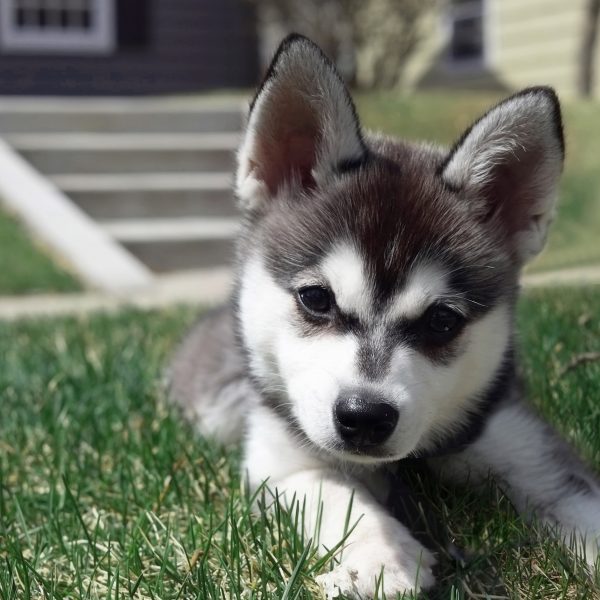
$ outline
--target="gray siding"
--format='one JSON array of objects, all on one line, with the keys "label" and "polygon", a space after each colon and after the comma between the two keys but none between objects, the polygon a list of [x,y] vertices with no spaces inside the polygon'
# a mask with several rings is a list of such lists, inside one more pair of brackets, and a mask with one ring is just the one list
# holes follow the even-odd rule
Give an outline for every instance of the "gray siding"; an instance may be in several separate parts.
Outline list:
[{"label": "gray siding", "polygon": [[[145,28],[144,34],[130,43],[119,33],[119,46],[113,55],[106,56],[36,55],[0,54],[0,94],[62,94],[85,95],[173,93],[215,88],[242,87],[253,85],[256,81],[258,71],[257,44],[254,15],[249,3],[244,0],[147,0],[147,22],[138,25]],[[128,3],[134,0],[117,0]]]}]

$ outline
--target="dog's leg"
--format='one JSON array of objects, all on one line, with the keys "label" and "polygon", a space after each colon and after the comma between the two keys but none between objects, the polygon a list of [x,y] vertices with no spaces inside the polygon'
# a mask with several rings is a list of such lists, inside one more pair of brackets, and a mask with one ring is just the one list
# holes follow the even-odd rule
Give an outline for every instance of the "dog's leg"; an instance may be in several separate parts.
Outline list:
[{"label": "dog's leg", "polygon": [[457,475],[472,477],[492,475],[514,504],[518,511],[527,516],[532,516],[555,529],[567,544],[576,541],[578,553],[584,552],[586,561],[593,567],[598,556],[600,537],[600,485],[597,479],[553,429],[522,404],[516,402],[507,404],[492,415],[481,437],[467,449],[455,457],[440,461],[441,472],[456,479]]},{"label": "dog's leg", "polygon": [[304,511],[303,520],[306,535],[314,540],[322,552],[333,549],[341,542],[349,531],[342,548],[336,555],[340,563],[330,572],[318,579],[329,597],[335,597],[341,592],[352,598],[372,598],[377,586],[377,580],[382,579],[379,589],[392,598],[398,593],[428,587],[434,582],[430,571],[435,559],[409,532],[402,524],[386,512],[355,476],[351,476],[305,450],[293,438],[281,420],[265,409],[259,407],[250,417],[246,447],[245,466],[251,488],[255,488],[266,480],[268,489],[277,494],[283,503],[291,509],[292,501],[297,501]]}]

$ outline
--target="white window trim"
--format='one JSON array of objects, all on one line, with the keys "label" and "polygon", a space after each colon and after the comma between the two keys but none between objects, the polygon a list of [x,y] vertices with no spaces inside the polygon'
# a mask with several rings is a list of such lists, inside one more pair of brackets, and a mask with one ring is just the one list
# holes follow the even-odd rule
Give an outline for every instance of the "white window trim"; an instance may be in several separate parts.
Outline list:
[{"label": "white window trim", "polygon": [[443,11],[442,20],[442,34],[445,41],[446,50],[444,58],[444,66],[447,71],[459,73],[463,72],[470,73],[475,73],[487,70],[492,65],[494,52],[493,41],[493,21],[491,7],[492,1],[488,0],[481,0],[481,11],[483,30],[483,38],[482,57],[471,59],[456,59],[451,55],[450,46],[453,28],[454,19],[458,12],[462,16],[469,16],[473,14],[468,6],[462,7],[452,7],[451,0],[447,0],[447,8]]},{"label": "white window trim", "polygon": [[44,30],[37,28],[21,28],[15,27],[12,18],[16,0],[0,0],[0,49],[7,52],[30,53],[77,54],[110,54],[115,48],[115,21],[114,0],[93,0],[97,18],[95,26],[86,31],[52,30]]}]

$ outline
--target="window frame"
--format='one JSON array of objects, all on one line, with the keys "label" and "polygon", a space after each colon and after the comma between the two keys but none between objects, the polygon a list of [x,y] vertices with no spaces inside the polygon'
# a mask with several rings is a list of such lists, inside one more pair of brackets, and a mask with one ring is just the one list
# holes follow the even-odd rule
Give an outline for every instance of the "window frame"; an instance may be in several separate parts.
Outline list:
[{"label": "window frame", "polygon": [[[489,0],[470,0],[462,6],[455,6],[451,0],[447,0],[447,8],[444,12],[443,29],[446,42],[446,49],[444,59],[444,64],[447,70],[454,72],[479,72],[484,71],[490,66],[491,58],[491,21]],[[452,38],[456,21],[473,17],[480,17],[482,24],[482,41],[481,56],[462,59],[452,56]]]},{"label": "window frame", "polygon": [[94,22],[94,26],[87,30],[69,30],[68,28],[60,30],[48,29],[33,26],[21,28],[17,26],[14,20],[14,14],[19,5],[19,0],[0,0],[0,49],[6,53],[20,53],[33,54],[37,53],[64,54],[82,54],[103,55],[112,53],[116,46],[115,0],[90,0],[97,18]]}]

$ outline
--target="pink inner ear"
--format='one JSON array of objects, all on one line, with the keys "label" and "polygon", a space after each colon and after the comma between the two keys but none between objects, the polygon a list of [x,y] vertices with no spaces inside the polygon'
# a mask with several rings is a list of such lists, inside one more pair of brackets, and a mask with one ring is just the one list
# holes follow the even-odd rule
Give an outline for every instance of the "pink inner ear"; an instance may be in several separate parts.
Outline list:
[{"label": "pink inner ear", "polygon": [[299,177],[302,187],[306,189],[312,188],[315,184],[312,171],[317,159],[316,154],[316,149],[315,138],[301,134],[292,134],[289,138],[286,147],[287,151],[286,162],[291,167],[291,173],[293,177]]},{"label": "pink inner ear", "polygon": [[541,191],[537,173],[538,166],[544,159],[543,151],[539,148],[531,148],[510,156],[510,161],[496,166],[488,184],[483,187],[483,194],[489,204],[486,220],[492,218],[499,218],[508,234],[511,235],[529,228],[533,215],[534,206]]},{"label": "pink inner ear", "polygon": [[253,161],[257,169],[257,175],[266,183],[271,194],[275,194],[284,183],[298,182],[305,189],[311,189],[315,184],[312,171],[316,161],[316,137],[308,132],[289,131],[275,139],[267,140],[261,140],[257,160]]},{"label": "pink inner ear", "polygon": [[271,194],[275,194],[283,184],[290,183],[301,185],[303,189],[309,189],[315,185],[312,172],[315,165],[322,134],[322,121],[324,117],[310,101],[310,97],[297,92],[293,81],[275,90],[262,109],[263,113],[260,123],[257,127],[256,146],[252,158],[258,177],[265,182]]}]

